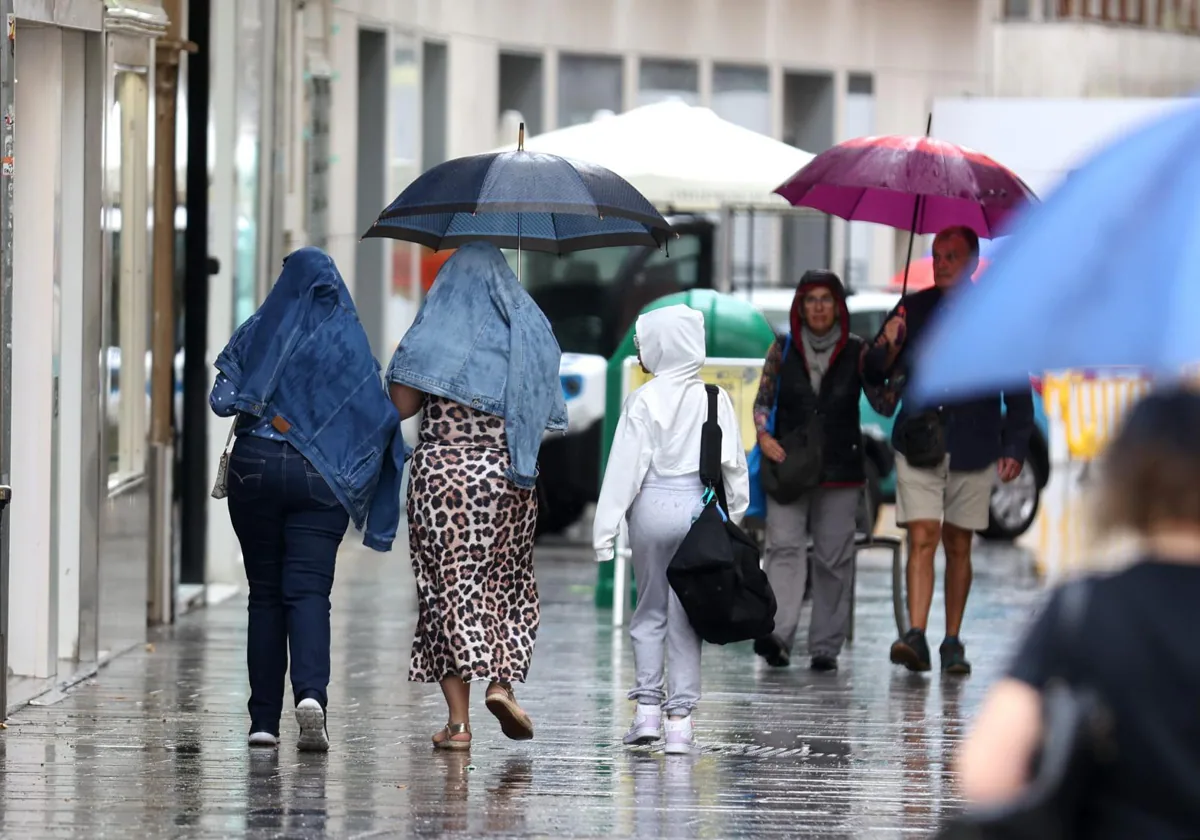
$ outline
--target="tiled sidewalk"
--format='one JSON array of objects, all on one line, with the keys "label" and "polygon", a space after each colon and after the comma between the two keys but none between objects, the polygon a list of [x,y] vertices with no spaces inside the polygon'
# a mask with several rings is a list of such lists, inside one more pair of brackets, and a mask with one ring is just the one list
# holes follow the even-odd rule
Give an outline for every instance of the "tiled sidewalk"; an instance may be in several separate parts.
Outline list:
[{"label": "tiled sidewalk", "polygon": [[[889,665],[886,651],[894,635],[887,557],[864,555],[859,565],[857,637],[836,675],[814,675],[802,666],[774,672],[757,663],[747,645],[705,648],[705,696],[698,717],[704,751],[695,757],[666,757],[656,750],[630,752],[619,744],[630,710],[624,696],[633,674],[629,642],[591,602],[595,570],[586,551],[548,547],[538,553],[543,620],[529,685],[518,694],[538,726],[534,742],[506,742],[479,700],[473,720],[477,741],[469,757],[431,752],[429,738],[445,721],[438,690],[405,681],[416,606],[407,558],[347,548],[340,561],[334,608],[334,659],[330,722],[333,750],[326,756],[296,753],[293,720],[284,717],[284,745],[276,754],[245,747],[244,597],[188,616],[144,650],[125,655],[56,704],[16,712],[0,737],[0,837],[37,838],[718,837],[923,837],[956,805],[948,759],[1038,593],[1031,555],[1018,549],[980,551],[966,637],[977,674],[965,682],[910,675]],[[940,601],[934,605],[934,635],[940,631]]]}]

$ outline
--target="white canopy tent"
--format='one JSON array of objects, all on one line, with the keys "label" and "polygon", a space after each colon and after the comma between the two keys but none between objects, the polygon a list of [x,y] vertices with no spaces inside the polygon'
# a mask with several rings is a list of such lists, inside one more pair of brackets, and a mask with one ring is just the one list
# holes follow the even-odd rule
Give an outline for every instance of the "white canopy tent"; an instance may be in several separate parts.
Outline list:
[{"label": "white canopy tent", "polygon": [[[600,164],[626,179],[659,208],[700,212],[720,210],[723,206],[786,208],[787,202],[771,192],[812,159],[814,155],[717,117],[712,110],[672,100],[633,109],[625,113],[531,137],[524,148]],[[516,149],[515,142],[501,150]]]}]

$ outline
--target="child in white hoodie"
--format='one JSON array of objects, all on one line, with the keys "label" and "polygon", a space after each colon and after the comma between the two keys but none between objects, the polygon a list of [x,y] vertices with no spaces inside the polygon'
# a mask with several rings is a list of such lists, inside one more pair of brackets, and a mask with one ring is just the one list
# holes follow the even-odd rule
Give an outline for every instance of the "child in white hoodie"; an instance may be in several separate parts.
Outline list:
[{"label": "child in white hoodie", "polygon": [[[635,340],[643,368],[656,377],[628,397],[620,416],[595,514],[593,539],[598,561],[612,560],[620,522],[628,513],[630,545],[639,601],[630,623],[637,681],[628,698],[637,701],[633,722],[623,741],[628,745],[652,743],[663,737],[663,713],[667,714],[665,750],[669,753],[688,753],[695,746],[691,713],[700,699],[700,642],[666,577],[666,569],[700,509],[703,490],[699,475],[701,428],[707,416],[708,397],[699,373],[706,359],[704,318],[700,312],[679,304],[654,310],[637,318]],[[722,431],[722,471],[730,518],[739,523],[749,504],[748,472],[734,408],[723,389],[718,397],[718,421]],[[668,674],[664,692],[664,663]]]}]

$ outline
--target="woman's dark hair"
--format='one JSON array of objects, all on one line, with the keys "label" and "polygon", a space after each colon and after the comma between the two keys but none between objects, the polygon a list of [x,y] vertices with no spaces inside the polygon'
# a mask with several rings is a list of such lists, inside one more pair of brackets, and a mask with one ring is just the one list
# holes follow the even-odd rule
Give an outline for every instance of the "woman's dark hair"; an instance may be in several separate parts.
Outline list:
[{"label": "woman's dark hair", "polygon": [[1146,534],[1159,525],[1200,525],[1200,392],[1182,387],[1168,387],[1149,394],[1133,407],[1105,455],[1097,527],[1104,532],[1127,529]]}]

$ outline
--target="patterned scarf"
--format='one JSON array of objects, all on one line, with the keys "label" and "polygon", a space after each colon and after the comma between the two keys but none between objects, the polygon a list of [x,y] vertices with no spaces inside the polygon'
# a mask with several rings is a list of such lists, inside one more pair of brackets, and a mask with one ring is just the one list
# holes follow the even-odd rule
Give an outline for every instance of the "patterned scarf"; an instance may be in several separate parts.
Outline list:
[{"label": "patterned scarf", "polygon": [[807,363],[810,380],[814,392],[819,393],[823,377],[828,371],[834,349],[842,337],[839,325],[835,322],[832,328],[823,335],[817,335],[810,330],[807,325],[803,326],[801,332],[805,359]]}]

